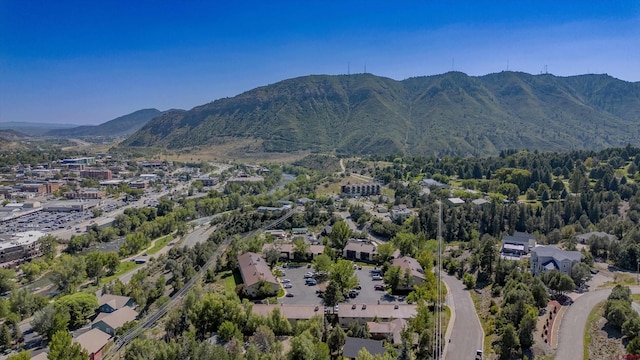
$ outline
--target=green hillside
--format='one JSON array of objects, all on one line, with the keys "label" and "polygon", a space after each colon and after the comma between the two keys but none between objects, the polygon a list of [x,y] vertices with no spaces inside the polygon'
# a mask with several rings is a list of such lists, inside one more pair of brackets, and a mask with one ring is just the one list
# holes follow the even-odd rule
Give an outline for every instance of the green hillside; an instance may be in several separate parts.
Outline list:
[{"label": "green hillside", "polygon": [[442,75],[419,77],[399,81],[367,74],[332,76],[321,75],[296,78],[252,90],[231,98],[221,99],[188,111],[172,111],[155,118],[124,142],[122,146],[162,146],[174,149],[218,143],[221,138],[246,138],[262,140],[263,150],[278,152],[305,150],[351,154],[466,154],[489,155],[510,148],[561,151],[586,148],[593,149],[639,143],[640,127],[640,83],[629,83],[604,75],[587,75],[568,77],[505,72],[476,77],[457,72],[451,72]]},{"label": "green hillside", "polygon": [[95,136],[128,136],[134,133],[152,119],[163,113],[156,109],[143,109],[117,118],[98,125],[89,125],[70,128],[50,130],[45,134],[49,136],[72,137]]}]

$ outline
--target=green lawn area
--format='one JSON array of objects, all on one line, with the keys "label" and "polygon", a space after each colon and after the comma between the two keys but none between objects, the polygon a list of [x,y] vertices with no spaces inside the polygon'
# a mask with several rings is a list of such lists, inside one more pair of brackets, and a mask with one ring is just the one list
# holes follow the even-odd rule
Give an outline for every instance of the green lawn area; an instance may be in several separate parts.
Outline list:
[{"label": "green lawn area", "polygon": [[140,266],[140,264],[135,264],[135,262],[131,261],[122,261],[118,266],[117,270],[114,275],[109,276],[101,279],[101,284],[103,283],[107,283],[128,272]]},{"label": "green lawn area", "polygon": [[224,281],[223,282],[225,290],[226,293],[235,294],[236,288],[236,281],[234,276],[231,271],[225,271],[220,274],[220,279]]},{"label": "green lawn area", "polygon": [[156,240],[153,247],[146,251],[146,253],[150,255],[154,254],[158,252],[162,249],[170,242],[174,239],[172,235],[168,235],[163,237]]}]

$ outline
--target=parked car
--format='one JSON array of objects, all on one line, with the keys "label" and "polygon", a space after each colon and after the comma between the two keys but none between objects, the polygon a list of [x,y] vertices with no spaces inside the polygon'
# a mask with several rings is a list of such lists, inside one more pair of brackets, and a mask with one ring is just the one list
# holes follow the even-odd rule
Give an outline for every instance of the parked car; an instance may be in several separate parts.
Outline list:
[{"label": "parked car", "polygon": [[294,297],[294,294],[290,293],[288,293],[284,296],[289,297]]},{"label": "parked car", "polygon": [[291,283],[291,280],[289,279],[283,279],[282,278],[281,283],[285,284],[287,283]]},{"label": "parked car", "polygon": [[380,291],[384,291],[385,289],[384,285],[381,285],[379,284],[374,286],[374,290]]},{"label": "parked car", "polygon": [[373,275],[372,278],[372,280],[377,281],[383,280],[383,277],[379,275]]},{"label": "parked car", "polygon": [[307,279],[306,284],[310,286],[312,286],[317,285],[317,284],[316,280],[312,279]]},{"label": "parked car", "polygon": [[286,283],[286,285],[285,283],[283,287],[286,289],[291,288],[292,288],[292,284],[290,283]]}]

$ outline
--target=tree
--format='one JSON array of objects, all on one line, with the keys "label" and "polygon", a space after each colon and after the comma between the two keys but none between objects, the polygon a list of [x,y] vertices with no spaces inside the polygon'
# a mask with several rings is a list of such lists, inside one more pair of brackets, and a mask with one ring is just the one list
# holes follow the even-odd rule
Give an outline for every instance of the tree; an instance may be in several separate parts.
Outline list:
[{"label": "tree", "polygon": [[406,268],[408,269],[405,269],[404,273],[400,282],[400,286],[404,289],[412,289],[412,288],[414,284],[414,279],[410,269]]},{"label": "tree", "polygon": [[571,271],[571,276],[576,286],[582,286],[585,282],[591,278],[590,268],[587,264],[580,262],[573,265]]},{"label": "tree", "polygon": [[54,259],[57,254],[57,246],[59,243],[58,238],[50,234],[48,234],[38,239],[40,246],[40,250],[41,250],[46,261],[50,262]]},{"label": "tree", "polygon": [[493,269],[496,257],[498,252],[496,246],[494,238],[489,236],[484,236],[480,245],[480,268],[489,275],[489,279],[493,273]]},{"label": "tree", "polygon": [[49,304],[34,314],[31,324],[34,330],[35,331],[40,334],[46,339],[51,335],[59,330],[66,330],[66,326],[64,329],[55,329],[55,331],[51,331],[54,326],[54,318],[57,312],[56,308],[54,304]]},{"label": "tree", "polygon": [[633,311],[630,315],[628,319],[623,323],[622,328],[622,332],[628,339],[632,339],[640,336],[640,317],[637,312]]},{"label": "tree", "polygon": [[330,281],[325,290],[323,297],[323,304],[329,307],[333,307],[339,303],[343,295],[338,286],[334,281]]},{"label": "tree", "polygon": [[271,353],[272,347],[275,342],[275,335],[273,331],[268,327],[264,325],[259,325],[250,340],[251,343],[256,345],[260,352],[267,353]]},{"label": "tree", "polygon": [[301,239],[295,239],[293,243],[293,249],[294,259],[297,261],[306,261],[309,255],[309,253],[310,245],[303,240]]},{"label": "tree", "polygon": [[12,290],[15,286],[15,272],[10,269],[6,269],[2,268],[4,269],[0,269],[0,294],[3,294],[8,292]]},{"label": "tree", "polygon": [[11,355],[6,359],[9,360],[30,360],[31,358],[30,352],[26,351],[28,350],[23,350],[19,352],[19,353]]},{"label": "tree", "polygon": [[531,288],[531,292],[534,298],[535,303],[538,308],[545,308],[549,300],[549,294],[541,280],[537,276],[533,281]]},{"label": "tree", "polygon": [[49,351],[47,359],[52,360],[86,360],[89,355],[79,344],[72,342],[72,338],[70,333],[66,331],[58,331],[53,335],[49,344],[50,351]]},{"label": "tree", "polygon": [[383,264],[384,263],[389,262],[393,259],[393,255],[396,250],[396,249],[395,245],[391,242],[387,242],[378,246],[376,249],[377,254],[376,255],[376,259],[379,264]]},{"label": "tree", "polygon": [[535,190],[531,188],[528,188],[526,192],[526,200],[533,201],[531,200],[536,200],[537,196],[537,194]]},{"label": "tree", "polygon": [[392,266],[387,269],[387,270],[384,275],[384,280],[387,285],[393,290],[391,291],[396,291],[400,284],[402,275],[402,271],[400,267],[398,266]]},{"label": "tree", "polygon": [[354,271],[352,262],[344,259],[339,259],[332,267],[330,274],[329,279],[335,282],[342,295],[346,290],[354,288],[358,283],[358,279]]},{"label": "tree", "polygon": [[4,350],[9,349],[11,348],[13,340],[11,335],[11,331],[5,322],[4,324],[0,325],[0,350]]},{"label": "tree", "polygon": [[266,262],[270,265],[268,266],[274,266],[280,258],[281,254],[279,250],[277,248],[273,247],[269,247],[265,252],[264,254]]},{"label": "tree", "polygon": [[351,230],[347,224],[344,220],[340,220],[335,223],[332,227],[331,233],[329,237],[331,241],[332,246],[341,252],[344,248],[348,240],[351,236]]},{"label": "tree", "polygon": [[287,355],[287,360],[307,360],[315,358],[315,348],[313,339],[309,333],[306,331],[297,336],[294,336],[291,340],[291,348]]},{"label": "tree", "polygon": [[371,337],[370,331],[368,326],[366,323],[363,325],[356,321],[357,322],[352,322],[349,326],[347,333],[348,336],[353,337],[359,338],[363,338],[367,339]]},{"label": "tree", "polygon": [[473,274],[469,273],[465,273],[462,280],[463,280],[463,284],[467,287],[467,289],[471,290],[475,287],[476,281],[475,277]]},{"label": "tree", "polygon": [[313,259],[313,267],[317,274],[328,274],[330,271],[333,263],[330,257],[326,254],[320,254]]},{"label": "tree", "polygon": [[241,339],[242,335],[236,324],[228,320],[223,322],[220,326],[218,330],[218,334],[221,340],[225,342],[229,341],[233,338]]},{"label": "tree", "polygon": [[87,321],[95,312],[98,307],[98,300],[94,294],[80,292],[73,294],[64,296],[58,299],[56,303],[57,306],[66,309],[70,317],[70,323],[69,325],[71,329],[76,329],[84,325]]},{"label": "tree", "polygon": [[95,285],[99,284],[100,278],[104,275],[105,271],[105,255],[101,252],[95,251],[88,254],[85,259],[86,263],[86,271],[88,278],[95,278]]},{"label": "tree", "polygon": [[608,300],[605,305],[605,317],[608,321],[610,325],[619,330],[621,330],[623,324],[629,317],[632,311],[630,304],[622,300]]},{"label": "tree", "polygon": [[634,337],[627,345],[626,350],[628,354],[633,355],[640,355],[640,337]]},{"label": "tree", "polygon": [[534,339],[533,334],[536,328],[537,322],[537,310],[531,306],[525,305],[526,309],[525,314],[519,324],[518,329],[518,337],[520,344],[523,349],[527,349],[531,347],[534,343]]},{"label": "tree", "polygon": [[329,348],[332,359],[336,359],[340,357],[342,353],[342,349],[346,341],[346,335],[340,326],[335,326],[329,335],[327,339],[327,344]]},{"label": "tree", "polygon": [[62,254],[58,259],[53,269],[51,277],[52,282],[55,284],[62,293],[71,293],[75,291],[77,287],[83,282],[86,277],[86,265],[83,257],[79,257],[71,256],[67,254]]},{"label": "tree", "polygon": [[120,263],[119,255],[115,252],[109,252],[104,254],[104,264],[106,267],[107,275],[111,276],[112,275],[116,272]]},{"label": "tree", "polygon": [[502,334],[499,341],[500,345],[500,359],[514,359],[514,354],[520,346],[518,337],[516,333],[515,327],[510,323],[502,327]]}]

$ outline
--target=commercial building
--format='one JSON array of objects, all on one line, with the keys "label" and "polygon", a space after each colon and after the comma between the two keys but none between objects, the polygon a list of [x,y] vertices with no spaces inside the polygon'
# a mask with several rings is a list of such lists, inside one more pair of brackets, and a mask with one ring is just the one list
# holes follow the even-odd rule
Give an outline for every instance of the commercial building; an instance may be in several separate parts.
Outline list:
[{"label": "commercial building", "polygon": [[14,235],[0,235],[0,266],[4,268],[15,266],[21,263],[32,259],[42,255],[38,240],[47,234],[40,231],[26,231],[28,232],[17,233]]},{"label": "commercial building", "polygon": [[65,197],[69,199],[103,199],[106,195],[105,191],[97,189],[81,189],[83,190],[72,191],[64,193]]},{"label": "commercial building", "polygon": [[80,177],[85,178],[100,180],[111,180],[113,177],[111,170],[105,169],[90,169],[86,170],[81,170],[80,173]]},{"label": "commercial building", "polygon": [[343,258],[351,260],[370,262],[374,262],[376,253],[377,254],[375,245],[368,241],[349,240],[343,250]]}]

